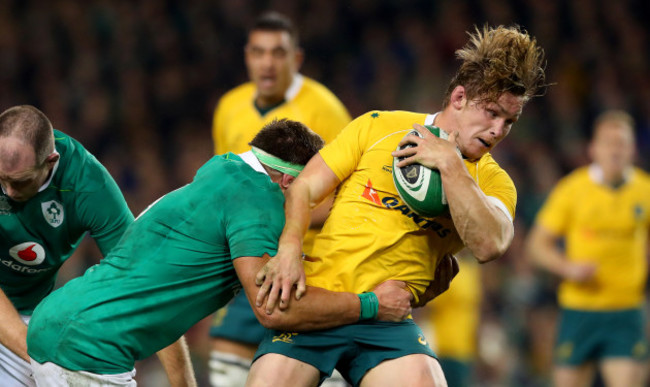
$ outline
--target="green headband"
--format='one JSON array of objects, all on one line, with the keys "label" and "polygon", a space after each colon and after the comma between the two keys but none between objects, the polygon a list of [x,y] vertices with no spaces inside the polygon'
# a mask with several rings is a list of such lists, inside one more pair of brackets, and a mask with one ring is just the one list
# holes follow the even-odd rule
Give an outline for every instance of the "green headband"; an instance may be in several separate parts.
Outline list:
[{"label": "green headband", "polygon": [[304,165],[295,164],[287,162],[260,149],[256,147],[252,146],[252,151],[253,153],[261,163],[281,172],[292,176],[297,177],[299,173],[304,169]]}]

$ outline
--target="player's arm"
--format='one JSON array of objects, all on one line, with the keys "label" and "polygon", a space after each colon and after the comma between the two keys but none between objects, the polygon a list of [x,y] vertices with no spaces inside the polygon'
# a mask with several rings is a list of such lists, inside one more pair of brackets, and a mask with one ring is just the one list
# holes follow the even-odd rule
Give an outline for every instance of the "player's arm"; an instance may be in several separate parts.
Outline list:
[{"label": "player's arm", "polygon": [[293,301],[289,307],[282,310],[270,308],[266,305],[255,306],[255,299],[258,293],[258,288],[255,282],[255,275],[267,260],[257,257],[241,257],[233,260],[234,267],[256,315],[261,324],[269,329],[302,331],[307,330],[325,329],[357,322],[361,319],[374,319],[386,321],[401,321],[410,314],[412,294],[406,287],[405,283],[401,281],[386,281],[375,288],[372,293],[367,293],[361,296],[357,294],[346,292],[335,292],[315,287],[307,287],[303,296],[298,301]]},{"label": "player's arm", "polygon": [[436,268],[434,279],[420,296],[417,302],[412,301],[412,307],[424,307],[426,304],[445,292],[449,289],[451,282],[459,272],[459,264],[457,258],[452,254],[445,254],[439,261]]},{"label": "player's arm", "polygon": [[188,349],[184,336],[181,336],[181,338],[167,347],[157,352],[160,361],[164,368],[172,387],[196,387],[197,384]]},{"label": "player's arm", "polygon": [[526,240],[525,248],[527,256],[535,265],[556,275],[563,279],[580,282],[586,281],[592,278],[596,270],[596,266],[592,263],[584,263],[570,262],[558,245],[561,236],[552,232],[551,230],[536,222]]},{"label": "player's arm", "polygon": [[0,316],[3,316],[0,319],[0,343],[27,362],[29,362],[29,357],[27,353],[27,346],[26,342],[27,330],[27,326],[21,319],[19,314],[9,299],[0,288]]},{"label": "player's arm", "polygon": [[425,128],[420,125],[413,125],[424,137],[411,136],[401,141],[400,146],[410,142],[418,146],[393,152],[393,156],[410,156],[398,164],[399,167],[414,163],[419,163],[430,168],[435,168],[440,171],[442,183],[448,202],[450,212],[456,229],[465,246],[469,249],[479,262],[487,262],[495,259],[503,255],[512,242],[514,235],[514,227],[512,221],[496,203],[483,193],[476,182],[468,172],[462,159],[456,153],[456,132],[450,134],[448,140],[441,139],[431,133]]},{"label": "player's arm", "polygon": [[285,225],[278,243],[278,253],[260,271],[257,275],[257,282],[261,287],[256,298],[256,305],[260,306],[268,292],[268,299],[267,304],[272,310],[280,297],[280,308],[288,307],[291,292],[294,284],[297,284],[296,299],[300,299],[305,291],[305,276],[302,264],[302,246],[303,238],[310,224],[311,210],[319,204],[339,185],[340,181],[333,171],[326,164],[320,154],[316,154],[307,164],[285,193]]},{"label": "player's arm", "polygon": [[[104,184],[101,189],[80,196],[77,206],[81,218],[103,255],[106,256],[118,242],[128,226],[132,223],[134,218],[117,184],[102,166],[101,173],[105,173]],[[96,204],[101,202],[101,206]]]}]

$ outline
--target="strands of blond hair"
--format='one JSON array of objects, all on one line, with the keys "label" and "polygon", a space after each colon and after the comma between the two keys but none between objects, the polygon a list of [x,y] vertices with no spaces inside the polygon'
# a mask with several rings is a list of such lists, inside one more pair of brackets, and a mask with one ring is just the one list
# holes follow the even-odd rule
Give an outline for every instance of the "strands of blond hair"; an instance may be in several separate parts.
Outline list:
[{"label": "strands of blond hair", "polygon": [[508,27],[501,26],[495,27],[484,26],[481,30],[476,26],[474,33],[469,33],[469,41],[463,48],[456,51],[456,56],[463,61],[458,71],[452,80],[445,96],[444,107],[448,104],[451,93],[457,85],[464,86],[467,99],[485,101],[495,101],[505,92],[524,97],[524,101],[528,101],[531,97],[543,95],[546,89],[545,78],[545,67],[544,50],[537,44],[536,40],[518,26]]}]

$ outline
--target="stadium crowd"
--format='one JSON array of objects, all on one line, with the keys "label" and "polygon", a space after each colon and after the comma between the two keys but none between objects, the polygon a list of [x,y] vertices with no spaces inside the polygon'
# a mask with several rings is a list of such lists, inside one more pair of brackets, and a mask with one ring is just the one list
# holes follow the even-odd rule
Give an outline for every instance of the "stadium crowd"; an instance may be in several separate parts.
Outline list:
[{"label": "stadium crowd", "polygon": [[[544,98],[533,99],[508,138],[492,154],[513,179],[519,193],[514,242],[504,257],[481,267],[483,282],[479,351],[475,374],[478,386],[546,386],[550,380],[551,356],[557,309],[555,297],[556,279],[538,272],[524,257],[524,240],[540,206],[557,180],[569,171],[588,162],[586,150],[593,118],[604,109],[623,109],[635,116],[637,127],[637,165],[650,169],[650,62],[649,3],[636,0],[605,1],[599,0],[556,1],[460,0],[446,1],[402,0],[302,1],[298,0],[264,1],[143,0],[135,2],[54,0],[0,1],[0,110],[19,104],[31,104],[41,109],[57,128],[77,139],[103,163],[117,181],[134,215],[165,193],[190,181],[196,169],[212,155],[211,122],[214,107],[221,94],[247,79],[242,58],[247,26],[263,10],[275,9],[291,17],[301,30],[300,41],[307,58],[300,72],[322,82],[338,96],[354,117],[373,109],[401,109],[428,112],[438,112],[442,94],[457,64],[453,53],[467,38],[465,32],[477,25],[519,24],[537,38],[547,55],[547,80],[553,84]],[[187,335],[200,384],[205,382],[207,324],[200,324]],[[60,283],[81,273],[99,257],[93,244],[86,243],[61,271]],[[161,376],[154,360],[138,366],[138,379],[141,386],[157,386]]]}]

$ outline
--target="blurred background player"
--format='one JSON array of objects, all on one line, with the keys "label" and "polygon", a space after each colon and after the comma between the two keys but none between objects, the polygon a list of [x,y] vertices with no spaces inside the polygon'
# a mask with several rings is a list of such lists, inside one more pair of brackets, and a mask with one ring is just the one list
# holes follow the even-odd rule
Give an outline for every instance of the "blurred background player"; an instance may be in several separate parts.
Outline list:
[{"label": "blurred background player", "polygon": [[481,292],[481,272],[478,262],[466,249],[457,254],[460,271],[451,283],[449,290],[439,296],[429,303],[415,318],[418,323],[422,328],[440,363],[449,387],[468,387],[472,385],[473,379],[474,363],[477,359],[478,333],[480,318]]},{"label": "blurred background player", "polygon": [[650,231],[650,175],[633,166],[635,150],[634,120],[624,111],[612,110],[603,113],[595,119],[589,153],[593,163],[576,170],[561,180],[553,190],[537,216],[535,224],[527,240],[527,253],[538,266],[560,277],[561,281],[558,291],[558,301],[561,308],[561,316],[556,333],[554,383],[558,387],[591,386],[597,367],[607,386],[643,386],[646,378],[647,343],[644,306],[647,271],[648,236]]},{"label": "blurred background player", "polygon": [[[229,151],[237,154],[248,149],[248,143],[260,127],[276,118],[287,118],[301,122],[318,134],[327,142],[331,141],[351,119],[346,109],[333,93],[320,83],[302,75],[298,72],[305,56],[299,45],[298,32],[289,18],[276,12],[268,12],[259,16],[249,30],[247,43],[244,50],[246,66],[250,81],[226,93],[220,100],[214,113],[213,126],[213,137],[216,155]],[[243,292],[234,298],[230,305],[216,313],[210,333],[213,339],[213,348],[209,365],[212,385],[222,387],[243,386],[255,351],[265,331],[256,318]],[[315,234],[327,215],[330,206],[324,204],[314,214],[313,228],[304,249],[308,252]]]},{"label": "blurred background player", "polygon": [[0,343],[0,385],[4,387],[34,386],[26,343],[27,325],[36,306],[53,290],[57,273],[62,264],[70,257],[87,231],[93,237],[103,255],[108,254],[118,241],[129,224],[133,221],[133,217],[116,183],[106,169],[79,143],[62,132],[53,129],[49,119],[36,107],[24,105],[10,108],[0,114],[0,183],[2,190],[0,197],[0,260]]},{"label": "blurred background player", "polygon": [[[545,88],[544,53],[535,39],[517,27],[485,27],[469,34],[469,41],[455,53],[462,63],[448,85],[441,112],[431,114],[397,111],[372,111],[352,121],[333,142],[325,146],[308,164],[289,189],[285,206],[286,224],[279,242],[278,253],[262,270],[266,277],[257,300],[270,289],[269,302],[280,293],[281,305],[289,302],[294,282],[301,289],[300,273],[303,269],[302,242],[308,223],[310,209],[336,189],[337,195],[326,223],[316,238],[312,254],[303,260],[308,284],[327,288],[364,292],[387,278],[405,280],[417,301],[434,277],[435,265],[446,255],[467,247],[480,262],[488,262],[501,256],[511,244],[514,234],[513,222],[516,200],[516,188],[508,175],[488,153],[505,138],[522,113],[524,105]],[[252,386],[277,385],[312,386],[336,368],[354,385],[383,386],[415,386],[446,385],[440,366],[416,324],[411,319],[390,325],[371,322],[297,335],[290,346],[273,339],[282,333],[269,331],[260,345],[248,379]],[[405,157],[396,167],[417,163],[439,170],[449,206],[449,212],[431,219],[424,219],[411,211],[399,198],[390,172],[394,157]],[[436,125],[450,134],[448,140],[437,137],[424,128],[425,124]],[[424,136],[406,136],[412,126]],[[416,145],[395,152],[397,147],[408,143]]]}]

